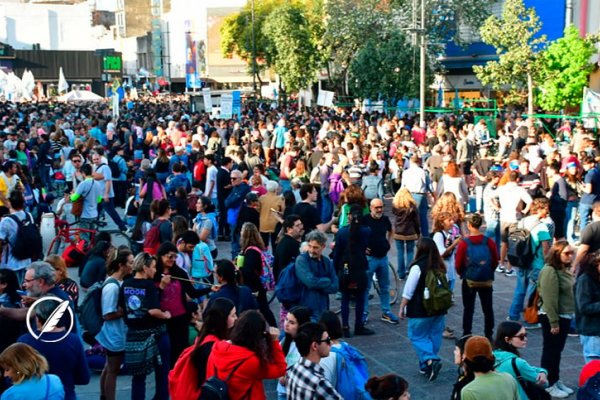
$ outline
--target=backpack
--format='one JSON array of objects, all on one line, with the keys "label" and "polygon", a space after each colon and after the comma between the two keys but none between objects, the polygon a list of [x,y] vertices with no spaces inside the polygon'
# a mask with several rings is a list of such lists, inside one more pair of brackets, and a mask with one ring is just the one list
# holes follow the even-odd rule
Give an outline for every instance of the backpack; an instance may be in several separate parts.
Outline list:
[{"label": "backpack", "polygon": [[17,231],[12,243],[10,245],[10,251],[13,257],[19,260],[31,259],[36,261],[42,254],[42,238],[38,228],[35,224],[31,214],[26,212],[26,216],[24,220],[20,220],[16,215],[10,214],[8,217],[14,221],[17,225]]},{"label": "backpack", "polygon": [[600,400],[600,373],[596,373],[596,374],[589,378],[587,380],[583,386],[581,386],[577,392],[577,400]]},{"label": "backpack", "polygon": [[79,319],[83,330],[94,336],[100,332],[104,321],[102,315],[102,304],[101,300],[102,296],[102,291],[105,286],[110,283],[119,284],[116,279],[109,277],[103,282],[96,282],[90,287],[78,309],[79,313]]},{"label": "backpack", "polygon": [[[368,179],[365,178],[363,181],[363,186],[364,186],[363,190],[364,196],[368,199],[373,199],[378,198],[379,193],[379,189],[383,184],[383,179],[379,178],[375,181]],[[368,181],[366,185],[365,186],[364,181]]]},{"label": "backpack", "polygon": [[466,237],[463,239],[467,245],[467,252],[466,256],[467,264],[463,275],[463,279],[466,279],[468,287],[490,287],[491,285],[490,281],[494,281],[494,270],[491,264],[491,257],[488,245],[489,239],[484,235],[482,242],[478,244],[473,243],[470,238]]},{"label": "backpack", "polygon": [[203,256],[201,250],[201,245],[203,244],[206,246],[203,242],[195,246],[192,254],[190,274],[192,278],[200,279],[207,278],[211,276],[214,270],[214,265],[211,261],[209,264],[207,257]]},{"label": "backpack", "polygon": [[269,291],[275,289],[275,282],[272,268],[274,260],[272,253],[267,250],[262,251],[262,250],[255,246],[248,246],[246,250],[248,249],[252,249],[260,253],[261,257],[262,265],[262,271],[260,276],[260,280],[262,285],[265,290]]},{"label": "backpack", "polygon": [[114,161],[114,157],[109,159],[108,160],[108,165],[111,171],[111,173],[113,180],[119,178],[121,174],[121,170],[118,163]]},{"label": "backpack", "polygon": [[445,314],[452,304],[452,294],[445,273],[430,268],[426,273],[424,281],[423,306],[429,316]]},{"label": "backpack", "polygon": [[160,235],[160,225],[166,220],[159,220],[158,222],[154,222],[149,230],[146,235],[144,241],[143,250],[151,255],[156,255],[157,251],[161,244]]},{"label": "backpack", "polygon": [[292,262],[280,272],[275,288],[275,295],[279,302],[288,310],[299,303],[302,295],[302,291],[304,286],[298,278],[295,271],[295,262]]},{"label": "backpack", "polygon": [[[227,383],[231,377],[235,372],[246,360],[246,359],[238,363],[227,376],[224,380],[218,378],[218,375],[216,367],[214,367],[214,376],[213,376],[205,381],[201,388],[201,392],[200,396],[197,400],[229,400],[228,390]],[[241,397],[244,398],[245,396]]]},{"label": "backpack", "polygon": [[336,373],[337,371],[336,388],[337,392],[342,396],[344,400],[365,400],[371,398],[364,388],[366,383],[369,378],[367,362],[362,354],[352,346],[344,342],[341,342],[341,348],[331,347],[331,351],[336,352]]},{"label": "backpack", "polygon": [[[198,344],[193,344],[185,349],[178,358],[175,365],[168,375],[168,387],[170,398],[173,400],[179,400],[198,399],[201,392],[201,387],[198,375],[198,370],[194,364],[192,359],[192,355]],[[210,344],[212,348],[213,342],[209,342],[199,346],[204,346]]]},{"label": "backpack", "polygon": [[[524,269],[530,269],[538,249],[539,245],[534,248],[532,242],[531,231],[527,229],[521,224],[509,230],[507,241],[508,241],[508,247],[507,258],[511,265]],[[538,225],[542,223],[540,220],[532,229],[532,230]]]}]

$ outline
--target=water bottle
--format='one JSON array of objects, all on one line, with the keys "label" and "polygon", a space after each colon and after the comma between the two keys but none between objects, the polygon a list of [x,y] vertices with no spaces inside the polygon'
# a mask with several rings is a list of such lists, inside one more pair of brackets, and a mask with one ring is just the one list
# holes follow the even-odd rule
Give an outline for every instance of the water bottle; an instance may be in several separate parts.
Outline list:
[{"label": "water bottle", "polygon": [[427,300],[430,298],[430,292],[428,288],[426,287],[424,290],[424,299]]}]

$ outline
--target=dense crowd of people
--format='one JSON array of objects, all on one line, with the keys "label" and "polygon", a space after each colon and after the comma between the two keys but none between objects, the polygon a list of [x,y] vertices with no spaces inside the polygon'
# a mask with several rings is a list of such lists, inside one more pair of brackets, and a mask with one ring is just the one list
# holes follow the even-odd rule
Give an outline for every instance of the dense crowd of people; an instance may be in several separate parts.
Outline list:
[{"label": "dense crowd of people", "polygon": [[[560,380],[561,355],[569,333],[580,335],[585,363],[577,398],[600,399],[600,180],[598,140],[579,123],[566,121],[551,129],[511,113],[500,113],[495,121],[468,113],[432,118],[420,127],[414,115],[389,115],[350,109],[300,109],[247,104],[237,118],[225,120],[189,110],[189,103],[179,98],[157,101],[150,98],[124,104],[117,121],[106,104],[0,104],[0,240],[3,246],[0,264],[0,365],[6,378],[0,385],[0,399],[76,399],[75,386],[90,383],[90,353],[101,357],[100,398],[115,399],[118,374],[132,375],[131,399],[146,399],[146,376],[154,374],[156,399],[208,398],[225,385],[230,399],[265,399],[264,380],[277,380],[278,399],[409,399],[408,382],[396,374],[370,378],[364,356],[344,340],[355,335],[376,335],[369,309],[371,287],[376,279],[380,296],[378,319],[392,325],[406,319],[408,336],[416,354],[415,365],[428,381],[435,381],[443,365],[439,353],[443,338],[455,338],[455,329],[445,319],[459,289],[463,305],[462,334],[456,339],[455,360],[459,373],[451,399],[511,399],[566,398],[575,392]],[[49,256],[42,252],[39,228],[43,216],[54,212],[56,227],[68,224],[93,229],[108,218],[131,239],[131,246],[114,246],[109,235],[99,234]],[[498,325],[493,304],[494,280],[500,275],[517,281],[511,305]],[[543,344],[539,368],[520,357],[530,329],[542,329]],[[478,296],[484,316],[483,333],[475,336],[472,323]],[[390,296],[391,278],[403,283],[400,306],[394,309]],[[29,330],[25,323],[36,299],[52,295],[54,300],[36,304]],[[89,316],[87,302],[97,301],[96,330]],[[336,296],[341,302],[340,318],[332,310],[331,301]],[[78,281],[69,277],[69,267],[79,267]],[[389,257],[393,245],[397,256]]]}]

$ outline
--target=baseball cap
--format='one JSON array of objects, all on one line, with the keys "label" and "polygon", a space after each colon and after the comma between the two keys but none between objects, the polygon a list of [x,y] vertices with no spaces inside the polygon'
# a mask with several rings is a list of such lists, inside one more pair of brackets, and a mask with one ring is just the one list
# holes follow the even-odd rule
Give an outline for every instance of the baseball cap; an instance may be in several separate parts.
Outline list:
[{"label": "baseball cap", "polygon": [[510,170],[518,170],[519,168],[519,161],[517,160],[512,160],[509,165]]},{"label": "baseball cap", "polygon": [[577,164],[574,162],[569,162],[566,166],[567,170],[569,168],[577,168]]},{"label": "baseball cap", "polygon": [[479,357],[483,357],[487,359],[492,361],[495,359],[493,353],[492,347],[490,341],[486,337],[480,336],[473,336],[467,340],[465,346],[464,355],[465,359],[471,361],[475,361],[475,358]]}]

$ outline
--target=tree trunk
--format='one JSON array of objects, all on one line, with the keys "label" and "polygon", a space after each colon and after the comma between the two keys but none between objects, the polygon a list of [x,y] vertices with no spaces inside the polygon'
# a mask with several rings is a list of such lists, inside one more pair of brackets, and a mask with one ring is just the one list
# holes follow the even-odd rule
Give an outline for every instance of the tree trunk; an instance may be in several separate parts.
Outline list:
[{"label": "tree trunk", "polygon": [[529,118],[533,118],[534,111],[533,106],[533,82],[532,77],[530,72],[528,72],[527,76],[528,96],[528,112]]}]

